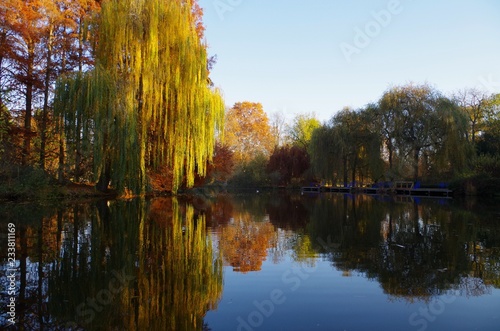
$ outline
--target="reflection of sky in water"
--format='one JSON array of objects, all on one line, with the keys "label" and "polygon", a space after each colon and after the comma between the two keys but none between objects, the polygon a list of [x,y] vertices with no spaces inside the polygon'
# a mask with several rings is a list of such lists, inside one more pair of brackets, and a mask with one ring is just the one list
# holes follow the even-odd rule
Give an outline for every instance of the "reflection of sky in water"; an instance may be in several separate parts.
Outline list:
[{"label": "reflection of sky in water", "polygon": [[[484,295],[476,296],[465,295],[464,289],[477,286],[478,279],[470,277],[463,278],[459,286],[462,290],[448,290],[442,295],[434,296],[427,301],[419,300],[413,302],[387,295],[376,280],[367,278],[363,273],[352,271],[344,272],[333,267],[331,262],[321,257],[314,258],[313,267],[296,262],[290,257],[294,252],[287,251],[284,258],[278,263],[274,263],[268,259],[263,263],[261,271],[246,273],[234,272],[231,267],[225,267],[223,295],[216,310],[207,312],[205,321],[212,330],[254,330],[418,330],[426,326],[428,330],[497,330],[500,322],[500,290],[490,288]],[[271,302],[271,293],[276,290],[282,292],[283,303],[266,306],[263,302]]]}]

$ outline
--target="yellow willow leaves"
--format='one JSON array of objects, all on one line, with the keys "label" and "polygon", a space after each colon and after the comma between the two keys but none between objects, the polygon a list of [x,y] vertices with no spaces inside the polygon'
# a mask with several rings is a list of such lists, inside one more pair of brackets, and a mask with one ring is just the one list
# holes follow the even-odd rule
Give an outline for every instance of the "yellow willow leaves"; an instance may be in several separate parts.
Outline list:
[{"label": "yellow willow leaves", "polygon": [[[211,159],[215,143],[215,130],[222,127],[224,118],[224,105],[220,91],[209,88],[206,46],[198,37],[190,1],[132,0],[124,1],[110,0],[103,3],[99,23],[99,42],[96,52],[96,65],[91,75],[87,110],[95,122],[94,134],[95,138],[94,155],[97,178],[108,167],[111,172],[111,185],[121,191],[128,189],[136,193],[144,193],[146,188],[146,167],[156,169],[165,165],[173,170],[173,188],[175,192],[185,177],[187,186],[193,185],[195,174],[204,175],[207,161]],[[60,103],[63,115],[71,112],[70,101]],[[66,85],[75,83],[70,79]]]}]

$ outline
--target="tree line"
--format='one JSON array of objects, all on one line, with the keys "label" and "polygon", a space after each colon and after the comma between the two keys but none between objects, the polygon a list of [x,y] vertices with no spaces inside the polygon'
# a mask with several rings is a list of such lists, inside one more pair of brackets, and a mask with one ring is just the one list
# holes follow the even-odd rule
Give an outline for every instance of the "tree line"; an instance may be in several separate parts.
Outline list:
[{"label": "tree line", "polygon": [[289,124],[283,113],[266,114],[260,102],[239,102],[226,111],[221,93],[208,76],[216,58],[208,56],[201,10],[196,0],[153,1],[113,0],[5,0],[0,8],[0,191],[30,192],[39,189],[34,183],[44,183],[55,178],[61,183],[90,183],[102,191],[112,188],[122,193],[142,194],[149,191],[176,191],[180,188],[213,183],[241,186],[283,186],[319,183],[338,185],[355,185],[404,179],[437,182],[480,175],[498,177],[500,148],[499,95],[491,95],[475,89],[465,89],[447,97],[431,86],[411,84],[391,87],[377,101],[359,109],[346,108],[335,113],[329,121],[322,123],[312,114],[297,114]]},{"label": "tree line", "polygon": [[[247,102],[235,104],[226,114],[226,145],[234,154],[235,165],[231,181],[236,185],[293,185],[326,184],[347,186],[352,185],[363,185],[400,180],[419,181],[435,185],[445,185],[452,181],[476,177],[497,178],[500,173],[500,95],[487,93],[474,88],[466,88],[447,96],[428,84],[411,84],[389,87],[378,100],[359,109],[345,108],[337,112],[326,122],[320,123],[313,114],[297,114],[291,124],[286,124],[282,114],[273,114],[270,120],[263,111],[261,105]],[[250,125],[247,117],[260,124]],[[244,114],[241,107],[253,115]]]},{"label": "tree line", "polygon": [[63,182],[67,181],[96,183],[97,188],[104,191],[111,187],[120,192],[144,193],[156,184],[151,178],[155,178],[154,174],[161,174],[166,189],[176,191],[180,186],[193,186],[196,176],[203,176],[212,158],[215,142],[215,131],[223,125],[224,103],[220,92],[213,85],[208,75],[215,59],[208,57],[202,20],[202,11],[196,0],[153,1],[117,0],[34,0],[30,1],[6,0],[0,8],[0,147],[3,179],[15,177],[19,170],[33,169],[47,173]]}]

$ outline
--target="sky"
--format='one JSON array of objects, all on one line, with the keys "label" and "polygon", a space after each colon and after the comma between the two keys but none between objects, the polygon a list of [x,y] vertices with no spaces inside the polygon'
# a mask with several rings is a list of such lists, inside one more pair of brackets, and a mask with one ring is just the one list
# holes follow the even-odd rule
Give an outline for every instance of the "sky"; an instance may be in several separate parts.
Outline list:
[{"label": "sky", "polygon": [[447,95],[460,89],[476,87],[489,93],[500,93],[500,0],[288,0],[199,0],[204,10],[205,35],[209,48],[209,55],[217,55],[217,62],[211,73],[212,81],[222,90],[228,108],[241,101],[261,102],[266,113],[282,112],[288,120],[299,114],[314,114],[323,122],[345,107],[360,108],[371,102],[376,102],[389,87],[411,83],[420,84],[427,83]]}]

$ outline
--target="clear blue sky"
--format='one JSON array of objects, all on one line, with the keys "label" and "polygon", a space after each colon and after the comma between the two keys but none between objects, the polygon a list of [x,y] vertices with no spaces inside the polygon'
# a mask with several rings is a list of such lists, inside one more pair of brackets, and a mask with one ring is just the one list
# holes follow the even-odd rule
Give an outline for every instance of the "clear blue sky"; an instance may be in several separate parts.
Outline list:
[{"label": "clear blue sky", "polygon": [[267,113],[282,111],[291,119],[295,114],[315,112],[319,120],[326,120],[345,106],[358,108],[375,101],[392,85],[401,85],[409,82],[428,83],[446,94],[467,87],[477,87],[489,92],[500,93],[500,0],[370,0],[199,0],[203,9],[209,53],[219,58],[211,74],[213,82],[223,90],[227,107],[239,101],[261,102]]}]

